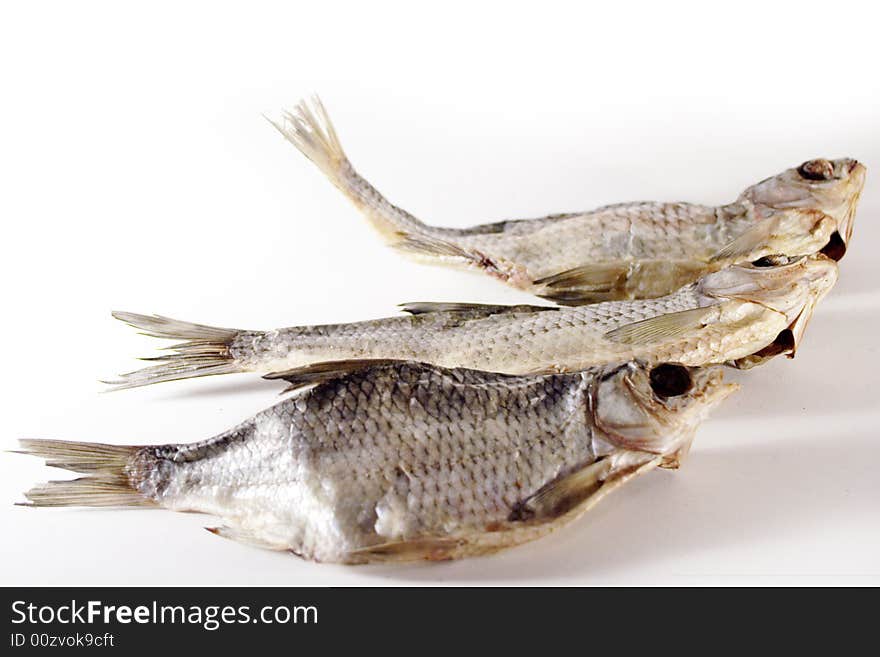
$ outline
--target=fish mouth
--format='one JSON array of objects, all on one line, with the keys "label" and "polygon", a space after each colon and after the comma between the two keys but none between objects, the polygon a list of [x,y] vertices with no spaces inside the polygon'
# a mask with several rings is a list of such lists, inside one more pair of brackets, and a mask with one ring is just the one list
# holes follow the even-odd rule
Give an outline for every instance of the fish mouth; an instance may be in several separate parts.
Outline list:
[{"label": "fish mouth", "polygon": [[779,263],[772,257],[766,257],[749,264],[734,265],[708,275],[703,280],[703,293],[716,298],[735,298],[747,301],[754,301],[753,296],[758,298],[787,293],[793,283],[802,282],[812,283],[824,277],[831,268],[829,260],[822,256],[801,256],[794,258],[785,258]]},{"label": "fish mouth", "polygon": [[776,343],[789,347],[786,352],[790,358],[793,358],[802,340],[807,326],[817,305],[836,283],[838,271],[836,264],[836,258],[833,263],[828,259],[824,263],[831,266],[823,274],[820,269],[814,276],[807,296],[788,328],[777,336]]},{"label": "fish mouth", "polygon": [[831,237],[828,244],[823,248],[822,252],[832,259],[839,261],[845,253],[851,238],[857,206],[864,186],[867,170],[865,166],[856,160],[852,160],[846,168],[849,176],[848,183],[849,193],[846,203],[846,211],[840,219],[837,231]]},{"label": "fish mouth", "polygon": [[791,344],[786,354],[793,359],[803,338],[807,325],[812,317],[818,298],[814,298],[807,301],[803,306],[801,310],[787,329],[777,336],[777,341],[786,334],[785,338],[790,337]]},{"label": "fish mouth", "polygon": [[739,384],[725,381],[724,368],[718,365],[711,365],[698,367],[687,367],[693,380],[691,388],[688,392],[703,409],[708,409],[719,403],[740,388]]},{"label": "fish mouth", "polygon": [[749,369],[777,356],[784,354],[791,358],[793,357],[797,347],[795,337],[792,328],[786,328],[779,333],[773,342],[756,352],[748,356],[737,359],[728,364],[738,369],[745,370]]},{"label": "fish mouth", "polygon": [[703,369],[704,380],[698,384],[700,387],[700,392],[696,395],[702,404],[704,409],[708,410],[721,402],[741,387],[739,384],[725,381],[723,370],[720,366],[711,366]]},{"label": "fish mouth", "polygon": [[741,388],[741,384],[730,382],[718,384],[709,400],[710,404],[715,405],[723,401],[732,394]]},{"label": "fish mouth", "polygon": [[827,293],[837,280],[838,267],[834,260],[821,254],[811,256],[802,256],[788,264],[766,267],[747,265],[736,265],[703,277],[701,294],[717,299],[734,299],[757,304],[786,316],[790,325],[797,322],[797,326],[791,326],[797,344],[803,326],[808,319],[813,305]]},{"label": "fish mouth", "polygon": [[[613,394],[626,393],[633,410],[638,409],[639,417],[629,415],[621,420],[614,411],[615,405],[606,405],[597,388],[592,391],[593,401],[590,412],[596,424],[615,443],[627,448],[658,453],[670,453],[688,441],[697,425],[714,407],[739,388],[738,384],[725,382],[723,369],[721,365],[687,366],[676,363],[658,363],[648,370],[647,363],[633,361],[606,374],[606,378],[624,370],[621,380],[613,385]],[[653,374],[659,369],[668,369],[664,376],[674,372],[685,373],[684,379],[670,383],[675,387],[668,396],[657,390]]]},{"label": "fish mouth", "polygon": [[844,256],[847,250],[847,246],[839,231],[833,231],[828,242],[819,252],[837,262],[839,262]]}]

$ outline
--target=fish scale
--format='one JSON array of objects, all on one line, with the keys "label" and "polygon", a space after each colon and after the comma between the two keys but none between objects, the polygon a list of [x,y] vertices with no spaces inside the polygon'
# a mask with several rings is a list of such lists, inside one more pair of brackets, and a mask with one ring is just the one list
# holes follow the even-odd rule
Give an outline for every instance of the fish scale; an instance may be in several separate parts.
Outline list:
[{"label": "fish scale", "polygon": [[864,184],[866,168],[853,158],[811,160],[748,187],[733,202],[715,206],[677,202],[636,202],[608,205],[591,211],[554,214],[543,218],[502,221],[462,229],[428,225],[390,202],[354,169],[344,151],[332,123],[320,99],[302,102],[278,122],[272,122],[281,134],[315,164],[342,193],[347,196],[391,245],[407,254],[437,264],[460,266],[483,272],[514,287],[568,306],[608,300],[661,297],[716,270],[778,254],[793,257],[813,254],[825,249],[839,260],[851,236],[856,205]]},{"label": "fish scale", "polygon": [[172,338],[206,335],[171,347],[172,353],[160,356],[160,364],[124,375],[114,384],[123,389],[162,381],[231,372],[258,372],[282,379],[294,370],[328,361],[376,359],[413,360],[448,367],[464,367],[511,374],[568,371],[635,358],[698,365],[729,362],[748,357],[773,344],[782,331],[798,325],[796,343],[816,304],[837,281],[837,263],[821,254],[773,267],[731,266],[658,299],[603,302],[581,307],[493,306],[474,304],[410,304],[410,315],[344,324],[294,327],[263,332],[212,328],[165,318],[123,313],[114,315],[148,334]]},{"label": "fish scale", "polygon": [[573,520],[614,489],[654,467],[678,467],[702,418],[735,387],[722,384],[719,368],[695,366],[728,362],[744,367],[796,349],[814,307],[837,280],[837,262],[845,252],[866,169],[854,160],[814,160],[747,188],[734,203],[721,206],[644,202],[609,206],[591,211],[457,229],[430,227],[389,202],[348,163],[321,103],[299,106],[278,129],[355,202],[396,247],[417,256],[470,267],[571,308],[440,303],[407,304],[408,316],[345,324],[295,327],[264,332],[227,329],[123,312],[115,315],[153,336],[180,340],[151,367],[122,376],[119,388],[192,377],[256,370],[287,381],[294,395],[224,433],[201,443],[130,447],[61,441],[22,440],[23,452],[44,457],[49,465],[87,474],[75,480],[50,482],[25,493],[31,506],[153,506],[218,515],[227,524],[210,530],[220,536],[321,561],[356,563],[453,558],[481,554],[533,540]]},{"label": "fish scale", "polygon": [[[572,509],[583,510],[635,473],[654,467],[686,447],[705,413],[730,391],[716,369],[672,367],[689,378],[689,385],[662,397],[654,392],[648,364],[631,362],[569,374],[514,376],[464,369],[448,369],[417,363],[398,362],[385,364],[349,364],[327,374],[326,380],[304,389],[217,437],[192,444],[127,448],[56,441],[22,441],[26,452],[44,456],[57,466],[90,473],[72,482],[51,482],[26,493],[31,505],[156,505],[176,511],[197,511],[221,516],[225,525],[214,530],[220,535],[322,561],[360,562],[455,557],[495,550],[535,538],[572,519]],[[639,434],[638,449],[627,443]]]},{"label": "fish scale", "polygon": [[[538,279],[588,263],[610,258],[626,259],[637,253],[641,258],[651,259],[688,257],[705,260],[731,240],[726,236],[735,231],[735,218],[725,222],[723,231],[718,231],[716,224],[718,210],[714,207],[674,203],[639,203],[612,206],[570,216],[563,222],[555,222],[542,228],[535,224],[532,231],[523,231],[503,251],[503,259],[526,265],[532,279]],[[469,236],[465,233],[457,236],[457,241],[467,248],[492,253],[498,252],[498,234]],[[732,217],[742,216],[743,212],[734,205],[721,210]],[[602,240],[596,240],[597,233],[613,236]],[[559,248],[567,239],[573,246]]]}]

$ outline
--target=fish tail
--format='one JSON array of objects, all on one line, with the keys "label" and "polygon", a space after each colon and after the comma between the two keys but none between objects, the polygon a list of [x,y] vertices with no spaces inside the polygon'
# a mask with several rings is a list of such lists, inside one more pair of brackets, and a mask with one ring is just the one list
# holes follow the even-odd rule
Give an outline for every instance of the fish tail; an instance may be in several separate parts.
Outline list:
[{"label": "fish tail", "polygon": [[136,446],[118,446],[106,444],[53,440],[24,439],[19,441],[22,449],[17,452],[45,459],[46,465],[86,474],[86,476],[71,480],[51,481],[35,486],[24,494],[28,501],[19,505],[25,506],[46,507],[85,506],[89,507],[138,506],[154,506],[157,502],[137,489],[137,483],[145,470],[145,448]]},{"label": "fish tail", "polygon": [[148,336],[183,341],[166,348],[170,353],[144,360],[157,361],[158,364],[121,375],[117,380],[105,381],[114,390],[129,389],[167,381],[233,373],[245,371],[240,363],[236,362],[230,351],[231,343],[242,331],[235,329],[220,328],[186,322],[156,315],[142,315],[134,313],[113,311],[113,317],[130,325]]},{"label": "fish tail", "polygon": [[[354,169],[345,154],[332,123],[322,102],[316,96],[309,100],[303,100],[291,111],[283,112],[281,121],[269,121],[279,132],[322,171],[367,217],[373,225],[391,245],[406,245],[410,251],[413,241],[439,242],[438,238],[456,232],[451,230],[428,226],[404,210],[392,204]],[[437,255],[429,252],[425,255]]]},{"label": "fish tail", "polygon": [[304,155],[310,160],[337,186],[346,191],[343,179],[342,170],[350,166],[332,123],[320,99],[316,95],[312,99],[300,101],[292,111],[284,111],[280,122],[268,119],[277,130]]}]

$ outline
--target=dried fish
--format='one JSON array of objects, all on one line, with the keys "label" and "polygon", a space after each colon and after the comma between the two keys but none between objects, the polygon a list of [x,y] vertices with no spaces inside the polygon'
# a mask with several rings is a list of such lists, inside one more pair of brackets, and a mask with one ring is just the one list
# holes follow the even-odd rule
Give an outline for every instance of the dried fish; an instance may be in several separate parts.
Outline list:
[{"label": "dried fish", "polygon": [[513,376],[403,362],[326,364],[294,384],[316,383],[215,438],[191,444],[131,447],[46,440],[21,440],[23,452],[45,458],[48,465],[86,474],[77,480],[48,482],[25,493],[30,506],[159,506],[170,510],[203,512],[221,517],[225,525],[210,530],[224,537],[276,550],[288,550],[311,560],[353,563],[456,558],[491,552],[538,538],[580,515],[611,490],[653,467],[677,467],[705,414],[737,386],[723,383],[720,368],[690,368],[676,364],[647,365],[634,362],[563,375]]},{"label": "dried fish", "polygon": [[510,285],[567,306],[608,300],[653,298],[666,295],[714,270],[779,254],[792,257],[822,252],[838,261],[842,257],[850,240],[856,207],[864,183],[866,168],[854,159],[813,159],[747,188],[734,203],[716,206],[681,203],[634,202],[609,205],[592,211],[552,215],[537,219],[505,221],[463,229],[431,227],[387,200],[351,166],[321,101],[317,98],[302,103],[273,125],[318,167],[360,209],[391,245],[418,258],[444,264],[461,265],[483,271]]},{"label": "dried fish", "polygon": [[[781,351],[794,351],[815,306],[837,280],[837,263],[821,254],[776,266],[730,266],[660,299],[605,302],[581,307],[558,307],[428,303],[404,304],[411,315],[345,324],[296,327],[265,331],[245,331],[212,327],[155,316],[118,312],[113,315],[151,336],[185,341],[168,348],[170,352],[151,359],[157,364],[125,375],[110,383],[121,389],[180,379],[241,372],[277,373],[326,361],[362,359],[406,359],[448,367],[462,367],[513,374],[561,372],[638,358],[654,362],[673,361],[693,366],[734,361],[741,367],[751,366]],[[782,333],[786,348],[754,355],[775,343]]]}]

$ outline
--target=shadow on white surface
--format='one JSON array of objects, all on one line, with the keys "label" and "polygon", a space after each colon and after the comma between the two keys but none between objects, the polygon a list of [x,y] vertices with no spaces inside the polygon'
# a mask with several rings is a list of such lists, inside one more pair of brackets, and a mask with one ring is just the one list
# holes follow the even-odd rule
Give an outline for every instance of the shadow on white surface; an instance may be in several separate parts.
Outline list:
[{"label": "shadow on white surface", "polygon": [[[760,556],[765,544],[798,534],[807,555],[816,535],[826,538],[840,526],[863,525],[868,529],[877,524],[880,487],[873,464],[880,455],[880,439],[872,429],[860,435],[847,435],[845,449],[835,437],[813,437],[808,440],[778,441],[771,444],[695,451],[678,473],[654,471],[614,494],[574,524],[542,540],[493,556],[454,563],[399,567],[369,566],[377,575],[390,581],[525,581],[537,578],[576,582],[622,579],[629,570],[643,572],[645,567],[667,576],[719,575],[724,562],[711,556],[730,548],[753,552],[753,572],[732,571],[728,575],[823,575],[822,568],[835,575],[841,575],[846,565],[812,563],[801,554],[782,562],[776,550],[766,562]],[[853,553],[854,569],[869,562]],[[711,438],[711,429],[703,432],[703,440]],[[682,572],[679,563],[691,564]],[[873,561],[874,575],[880,572]]]},{"label": "shadow on white surface", "polygon": [[[875,473],[880,451],[875,408],[877,399],[875,330],[880,311],[842,310],[827,312],[820,306],[796,359],[777,359],[750,372],[727,372],[744,386],[699,431],[692,454],[679,472],[654,471],[615,493],[579,521],[542,540],[492,556],[453,563],[358,567],[308,563],[283,553],[272,553],[221,540],[200,529],[218,523],[210,516],[131,511],[3,509],[2,514],[16,531],[5,537],[24,567],[7,564],[5,580],[22,583],[259,584],[534,583],[596,583],[702,581],[730,577],[753,582],[772,577],[819,578],[880,577],[877,555],[880,551],[880,480]],[[155,389],[81,398],[78,413],[96,414],[88,423],[57,409],[41,420],[47,428],[28,434],[137,443],[142,438],[190,441],[206,437],[279,400],[280,384],[248,374],[166,384]],[[30,484],[67,474],[41,468],[35,459],[3,454],[5,500],[12,503]],[[846,559],[827,560],[829,554],[846,555]]]},{"label": "shadow on white surface", "polygon": [[880,324],[880,309],[871,311],[845,310],[828,313],[821,305],[812,320],[795,359],[777,358],[758,368],[743,372],[729,369],[726,377],[742,385],[742,390],[718,409],[713,418],[743,417],[749,420],[765,417],[782,418],[807,409],[812,415],[842,414],[876,409],[878,394],[878,381],[875,366],[878,357],[877,328]]},{"label": "shadow on white surface", "polygon": [[[707,448],[696,447],[679,472],[653,471],[610,496],[578,521],[541,540],[490,556],[448,563],[350,567],[305,562],[289,554],[269,552],[215,538],[200,529],[218,524],[213,516],[171,513],[159,510],[19,509],[21,527],[42,526],[42,541],[30,545],[31,531],[15,541],[35,558],[42,558],[41,583],[241,584],[317,584],[333,580],[337,584],[516,583],[598,584],[617,582],[668,582],[710,577],[754,581],[772,577],[826,578],[879,577],[877,528],[880,485],[874,466],[880,456],[880,439],[872,428],[836,436],[818,423],[815,434],[801,437],[749,436],[750,444],[707,445],[715,438],[728,438],[739,430],[720,422],[707,424],[697,439]],[[820,556],[832,547],[849,559],[828,563]],[[82,533],[72,545],[68,529],[77,526]],[[788,553],[790,541],[798,542],[798,553]],[[11,580],[24,580],[23,573],[10,571]]]},{"label": "shadow on white surface", "polygon": [[[11,449],[20,435],[127,443],[191,442],[214,435],[280,399],[280,386],[251,374],[167,384],[154,389],[98,396],[95,379],[128,368],[134,355],[155,355],[156,342],[137,339],[106,314],[114,306],[213,324],[263,328],[394,315],[396,303],[410,299],[534,303],[487,277],[412,264],[384,247],[355,209],[259,117],[316,90],[325,97],[353,163],[394,202],[428,221],[451,226],[577,210],[634,199],[730,203],[744,186],[808,158],[854,156],[869,166],[869,176],[840,281],[816,313],[796,360],[779,359],[751,372],[729,374],[745,385],[699,431],[693,453],[679,473],[653,472],[614,494],[577,523],[543,540],[490,557],[454,563],[393,568],[321,565],[224,541],[200,529],[215,518],[162,512],[12,508],[28,485],[61,475],[28,458],[0,453],[1,584],[184,584],[654,583],[689,577],[706,584],[725,578],[871,576],[880,584],[880,443],[877,405],[880,203],[874,178],[880,165],[874,24],[842,12],[800,12],[795,30],[788,11],[761,6],[761,22],[739,7],[719,23],[700,23],[696,12],[657,30],[670,8],[658,4],[652,19],[627,23],[641,48],[620,49],[616,30],[597,30],[583,40],[583,21],[558,21],[553,11],[523,13],[507,12],[499,41],[473,19],[463,33],[453,12],[422,30],[393,22],[339,21],[334,9],[314,4],[310,25],[334,25],[336,48],[326,48],[326,30],[301,30],[290,39],[291,20],[267,20],[263,12],[213,11],[213,29],[204,31],[204,11],[181,9],[170,24],[159,11],[122,23],[102,9],[58,2],[50,22],[34,3],[17,3],[23,15],[0,45],[16,62],[4,88],[15,101],[1,104],[4,240],[4,306],[13,320],[2,323],[4,424],[0,448]],[[806,66],[777,67],[813,41],[847,57],[816,57]],[[616,25],[629,17],[608,4],[590,23]],[[744,32],[755,35],[749,49],[713,47]],[[532,49],[504,41],[519,30],[538,39]],[[487,43],[503,55],[503,66],[486,59]],[[609,60],[583,77],[583,61]],[[462,33],[455,49],[446,48],[450,29]],[[304,7],[290,7],[292,21],[303,23]],[[58,127],[58,98],[64,98],[64,130]],[[484,10],[485,25],[497,24],[496,11]],[[833,80],[830,93],[817,88],[816,80]],[[231,33],[242,36],[241,47],[229,48]]]},{"label": "shadow on white surface", "polygon": [[[281,400],[281,393],[285,387],[285,381],[272,381],[264,379],[258,374],[244,373],[198,379],[187,385],[182,385],[178,382],[171,382],[158,384],[166,395],[158,397],[159,400],[175,401],[185,399],[209,399],[213,398],[226,399],[231,395],[244,394],[265,393],[267,401],[266,406]],[[119,394],[124,394],[128,391],[119,391]]]}]

